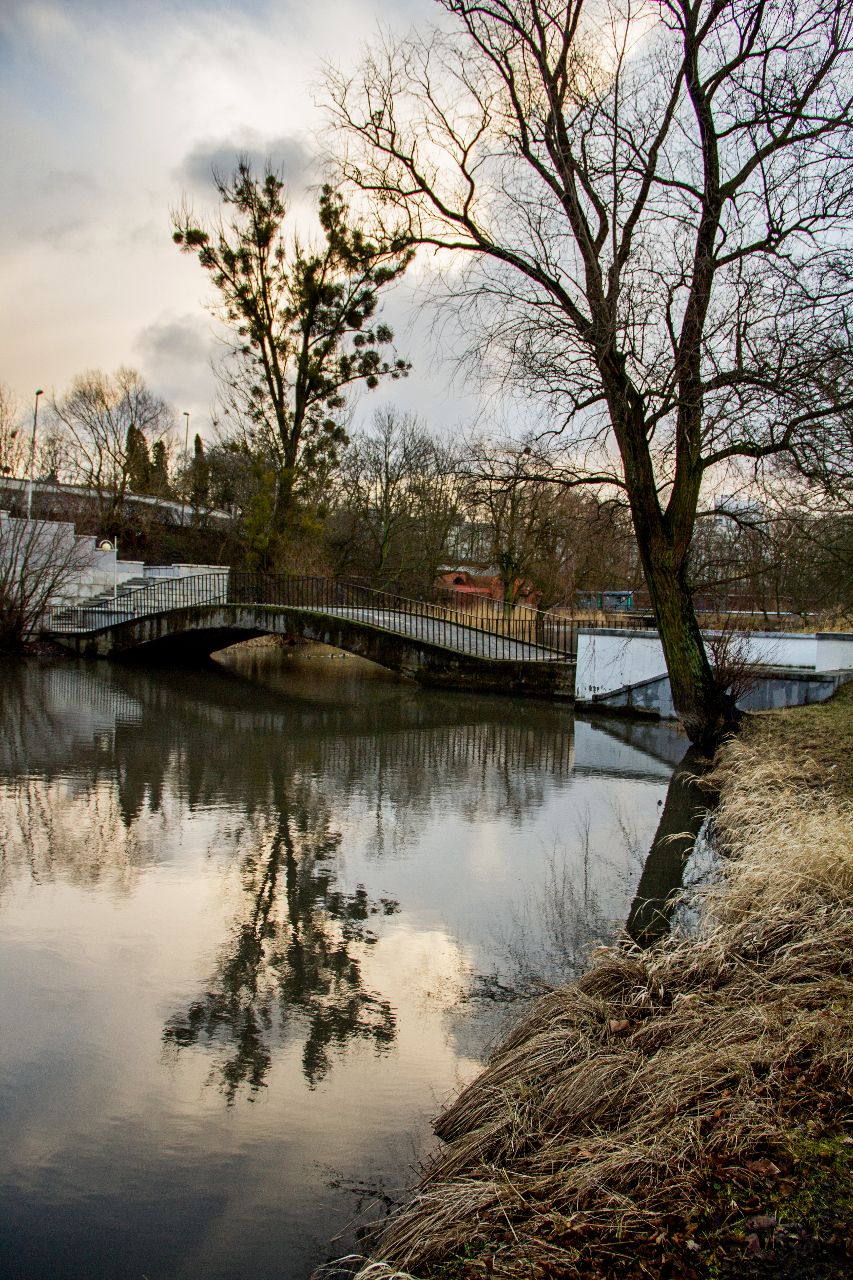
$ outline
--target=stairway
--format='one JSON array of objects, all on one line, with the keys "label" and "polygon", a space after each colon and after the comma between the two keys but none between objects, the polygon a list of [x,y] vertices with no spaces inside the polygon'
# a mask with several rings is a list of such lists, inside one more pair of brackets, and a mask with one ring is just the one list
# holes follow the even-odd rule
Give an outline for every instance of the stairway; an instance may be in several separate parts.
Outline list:
[{"label": "stairway", "polygon": [[136,592],[151,586],[151,582],[143,577],[135,577],[124,580],[116,589],[100,593],[79,601],[73,605],[52,609],[52,625],[60,627],[71,622],[72,618],[79,617],[81,609],[88,613],[133,616],[136,610],[127,607],[129,600]]}]

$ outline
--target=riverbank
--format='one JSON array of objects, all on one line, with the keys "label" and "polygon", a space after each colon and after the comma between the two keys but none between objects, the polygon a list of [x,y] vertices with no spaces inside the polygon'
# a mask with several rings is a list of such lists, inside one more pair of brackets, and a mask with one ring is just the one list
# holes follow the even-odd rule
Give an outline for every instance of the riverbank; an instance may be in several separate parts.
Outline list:
[{"label": "riverbank", "polygon": [[446,1144],[410,1202],[390,1221],[360,1276],[380,1280],[403,1274],[457,1280],[583,1275],[591,1277],[832,1278],[850,1275],[853,1244],[853,700],[850,684],[830,703],[751,718],[740,738],[720,750],[711,779],[721,794],[714,824],[723,858],[720,882],[706,892],[701,931],[693,938],[670,938],[645,953],[631,946],[599,951],[585,977],[540,999],[481,1074],[440,1118],[435,1130]]}]

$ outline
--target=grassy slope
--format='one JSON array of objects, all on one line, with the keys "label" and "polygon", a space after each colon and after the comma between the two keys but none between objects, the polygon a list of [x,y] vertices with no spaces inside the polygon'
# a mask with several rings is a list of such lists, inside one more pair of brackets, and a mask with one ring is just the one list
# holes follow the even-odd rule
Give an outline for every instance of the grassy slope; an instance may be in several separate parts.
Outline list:
[{"label": "grassy slope", "polygon": [[705,930],[699,940],[669,939],[648,953],[627,947],[599,952],[582,981],[544,996],[477,1079],[438,1121],[437,1131],[446,1144],[415,1196],[388,1226],[363,1276],[536,1277],[575,1275],[610,1277],[847,1277],[853,1265],[853,1115],[853,685],[830,704],[755,717],[717,759],[714,779],[721,792],[715,827],[726,855],[723,883],[708,896]]}]

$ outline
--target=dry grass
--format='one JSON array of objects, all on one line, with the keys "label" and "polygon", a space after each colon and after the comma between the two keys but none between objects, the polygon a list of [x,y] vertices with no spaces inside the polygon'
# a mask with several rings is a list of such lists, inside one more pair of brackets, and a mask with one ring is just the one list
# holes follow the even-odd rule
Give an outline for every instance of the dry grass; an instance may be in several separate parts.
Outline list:
[{"label": "dry grass", "polygon": [[837,608],[805,614],[764,614],[760,612],[699,610],[698,617],[702,628],[714,630],[731,628],[734,624],[738,631],[776,631],[790,633],[831,632],[847,633],[853,630],[853,615],[847,610]]},{"label": "dry grass", "polygon": [[[853,688],[831,706],[752,718],[741,737],[720,752],[713,779],[722,791],[715,823],[725,855],[725,875],[706,905],[704,933],[697,939],[670,939],[647,953],[628,945],[599,952],[585,977],[540,999],[482,1074],[439,1119],[436,1131],[445,1144],[413,1198],[387,1226],[362,1277],[378,1280],[404,1276],[736,1275],[771,1251],[764,1234],[770,1222],[778,1258],[792,1248],[844,1251],[836,1237],[814,1244],[824,1227],[807,1153],[813,1149],[842,1161],[836,1182],[849,1172],[849,1139],[840,1138],[853,1094],[853,807],[850,762],[839,755],[853,735]],[[784,1220],[799,1222],[786,1237]]]},{"label": "dry grass", "polygon": [[728,919],[795,904],[798,894],[817,895],[825,904],[853,907],[853,684],[845,686],[830,704],[753,717],[741,739],[727,743],[709,780],[720,788],[720,805],[714,822],[729,856],[724,896],[715,906]]}]

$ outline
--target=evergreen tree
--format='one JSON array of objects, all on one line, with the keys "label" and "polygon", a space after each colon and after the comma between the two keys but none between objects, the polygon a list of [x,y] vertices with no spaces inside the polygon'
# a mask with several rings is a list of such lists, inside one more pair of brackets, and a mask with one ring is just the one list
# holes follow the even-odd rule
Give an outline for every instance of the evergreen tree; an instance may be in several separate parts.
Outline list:
[{"label": "evergreen tree", "polygon": [[162,440],[157,440],[152,447],[149,490],[152,495],[163,497],[168,496],[170,488],[168,469],[168,461],[165,444]]},{"label": "evergreen tree", "polygon": [[226,219],[206,228],[185,208],[173,216],[173,238],[183,251],[196,254],[218,290],[219,299],[212,309],[234,333],[228,380],[229,400],[253,436],[265,444],[277,473],[270,514],[275,532],[284,531],[311,490],[312,478],[326,474],[346,436],[341,416],[348,389],[360,383],[373,388],[385,377],[398,378],[408,370],[407,362],[386,353],[394,337],[389,327],[374,320],[380,290],[399,277],[413,257],[406,237],[374,242],[349,223],[344,203],[331,187],[323,186],[318,210],[324,241],[316,249],[285,233],[287,207],[281,175],[267,165],[261,178],[254,174],[245,156],[227,179],[214,175]]},{"label": "evergreen tree", "polygon": [[203,442],[199,434],[196,434],[194,440],[194,450],[190,469],[191,499],[194,508],[206,507],[209,502],[210,476],[210,468],[205,455]]},{"label": "evergreen tree", "polygon": [[135,424],[131,423],[128,428],[126,440],[126,462],[129,485],[131,491],[137,494],[146,494],[150,492],[152,471],[147,442],[143,433],[137,428]]}]

